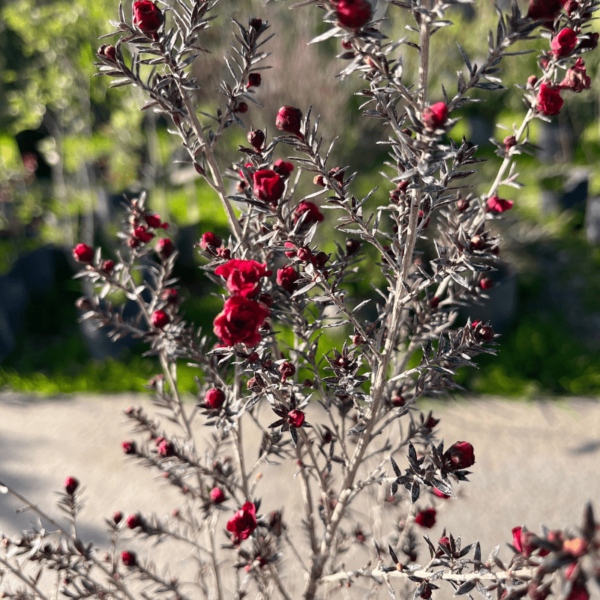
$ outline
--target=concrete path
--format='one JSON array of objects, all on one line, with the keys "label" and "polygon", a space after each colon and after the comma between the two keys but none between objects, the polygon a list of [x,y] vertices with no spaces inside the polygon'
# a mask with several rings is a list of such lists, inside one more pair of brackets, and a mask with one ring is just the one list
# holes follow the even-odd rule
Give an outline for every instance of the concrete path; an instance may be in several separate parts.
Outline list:
[{"label": "concrete path", "polygon": [[[445,526],[467,543],[479,538],[484,555],[495,545],[511,540],[511,527],[524,524],[536,532],[542,523],[551,528],[578,524],[586,501],[600,499],[600,405],[596,402],[574,399],[566,401],[521,404],[492,399],[434,404],[434,415],[441,419],[438,434],[448,445],[460,439],[473,443],[477,460],[470,483],[460,485],[460,499],[444,502],[434,529],[426,533],[436,540]],[[32,501],[49,508],[67,475],[76,476],[86,488],[86,509],[82,514],[79,531],[82,538],[107,543],[102,519],[119,509],[125,513],[157,511],[162,517],[181,504],[181,495],[168,486],[154,481],[158,476],[125,459],[119,443],[131,437],[124,422],[123,409],[132,404],[149,404],[147,396],[87,396],[42,400],[6,393],[0,395],[0,479],[14,486]],[[295,464],[266,468],[256,494],[263,498],[262,513],[286,505],[285,513],[293,537],[303,537],[304,533],[292,530],[300,515],[299,481],[293,477]],[[18,503],[6,496],[0,496],[0,531],[10,536],[32,523],[33,515],[28,512],[15,515]],[[256,456],[256,435],[248,430],[245,443],[252,456]],[[227,541],[219,529],[220,544]],[[317,413],[310,420],[320,419]],[[500,555],[509,555],[505,548]]]}]

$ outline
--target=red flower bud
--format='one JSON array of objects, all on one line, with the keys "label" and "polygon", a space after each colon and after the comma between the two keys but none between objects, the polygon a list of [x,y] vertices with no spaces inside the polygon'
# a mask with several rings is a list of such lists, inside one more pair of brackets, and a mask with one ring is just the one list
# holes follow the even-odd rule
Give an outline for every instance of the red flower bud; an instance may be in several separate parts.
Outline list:
[{"label": "red flower bud", "polygon": [[116,511],[112,516],[113,522],[114,520],[115,525],[118,525],[121,521],[123,517],[123,516],[122,512],[118,511]]},{"label": "red flower bud", "polygon": [[505,146],[505,151],[508,153],[510,149],[516,145],[517,143],[516,137],[513,135],[504,138],[503,142]]},{"label": "red flower bud", "polygon": [[538,80],[537,76],[533,75],[532,75],[528,77],[527,82],[528,88],[533,89],[537,83],[539,81]]},{"label": "red flower bud", "polygon": [[598,42],[600,37],[600,33],[594,32],[595,33],[590,33],[586,36],[581,39],[580,44],[580,49],[586,49],[593,50],[598,46]]},{"label": "red flower bud", "polygon": [[283,161],[284,160],[278,159],[274,165],[273,170],[281,176],[287,178],[292,173],[294,169],[294,165],[292,163]]},{"label": "red flower bud", "polygon": [[161,295],[162,300],[167,302],[167,304],[172,305],[176,304],[179,300],[178,291],[175,289],[170,288],[164,290]]},{"label": "red flower bud", "polygon": [[568,0],[565,6],[565,10],[570,17],[579,7],[579,4],[574,0]]},{"label": "red flower bud", "polygon": [[263,131],[259,130],[253,130],[248,133],[247,140],[257,151],[261,149],[265,141],[265,135]]},{"label": "red flower bud", "polygon": [[106,58],[114,62],[116,59],[116,54],[115,49],[112,45],[108,45],[104,44],[99,47],[97,54]]},{"label": "red flower bud", "polygon": [[204,400],[205,404],[212,409],[216,410],[220,408],[223,404],[225,400],[225,394],[221,389],[217,388],[212,388],[207,391]]},{"label": "red flower bud", "polygon": [[152,233],[147,231],[147,228],[144,226],[139,226],[134,229],[133,233],[133,237],[142,243],[146,243],[152,240],[156,236]]},{"label": "red flower bud", "polygon": [[254,193],[259,199],[276,206],[278,200],[282,197],[285,187],[284,182],[279,174],[272,170],[261,170],[254,173],[253,178],[254,183],[253,188]]},{"label": "red flower bud", "polygon": [[234,515],[227,523],[227,530],[231,533],[239,540],[244,540],[248,538],[257,527],[257,523],[255,514],[256,508],[252,502],[246,502]]},{"label": "red flower bud", "polygon": [[211,500],[214,504],[220,504],[225,501],[225,494],[220,488],[216,487],[211,490],[209,495]]},{"label": "red flower bud", "polygon": [[207,232],[202,235],[200,244],[201,248],[205,251],[208,246],[217,248],[221,246],[222,242],[220,237],[211,232]]},{"label": "red flower bud", "polygon": [[312,255],[310,249],[306,248],[300,248],[297,253],[298,259],[304,262],[308,262],[311,259]]},{"label": "red flower bud", "polygon": [[276,120],[276,125],[277,129],[297,136],[301,138],[300,126],[301,128],[302,112],[297,108],[289,106],[283,106],[278,112]]},{"label": "red flower bud", "polygon": [[284,288],[288,293],[292,294],[294,291],[294,284],[299,279],[299,275],[292,266],[287,266],[282,269],[278,270],[277,275],[277,284]]},{"label": "red flower bud", "polygon": [[577,36],[576,32],[569,28],[563,28],[559,33],[559,34],[552,39],[551,46],[552,51],[555,57],[564,57],[570,55],[573,51],[577,43]]},{"label": "red flower bud", "polygon": [[301,428],[305,420],[305,416],[303,412],[299,410],[295,409],[290,411],[289,411],[287,419],[288,424],[296,428]]},{"label": "red flower bud", "polygon": [[262,19],[258,18],[253,18],[249,19],[249,25],[254,29],[257,31],[262,27]]},{"label": "red flower bud", "polygon": [[248,80],[247,87],[258,87],[261,85],[262,79],[261,74],[256,72],[254,73],[250,73],[248,77]]},{"label": "red flower bud", "polygon": [[537,97],[536,108],[541,114],[548,116],[554,116],[559,114],[564,102],[560,95],[560,87],[554,87],[546,83],[542,83]]},{"label": "red flower bud", "polygon": [[134,24],[143,32],[151,34],[155,34],[158,30],[164,21],[164,16],[160,9],[155,4],[149,0],[141,0],[134,2],[133,7]]},{"label": "red flower bud", "polygon": [[350,256],[357,252],[361,245],[361,244],[360,240],[352,239],[347,239],[346,242],[346,253],[349,257]]},{"label": "red flower bud", "polygon": [[563,7],[567,0],[530,0],[527,16],[532,19],[544,21],[546,25],[550,26]]},{"label": "red flower bud", "polygon": [[322,214],[314,203],[306,201],[301,201],[294,211],[294,223],[298,222],[302,216],[306,214],[303,223],[305,225],[309,225],[318,222],[322,222],[324,218],[323,214]]},{"label": "red flower bud", "polygon": [[456,204],[457,208],[460,212],[464,212],[469,206],[469,201],[462,198],[458,200]]},{"label": "red flower bud", "polygon": [[153,313],[151,320],[154,327],[160,329],[164,328],[170,321],[170,318],[164,310],[158,310]]},{"label": "red flower bud", "polygon": [[173,242],[168,238],[162,238],[157,241],[156,247],[156,251],[158,255],[159,255],[161,259],[165,260],[171,256],[175,249]]},{"label": "red flower bud", "polygon": [[415,518],[415,522],[419,525],[424,528],[431,528],[435,525],[436,521],[436,508],[429,508],[419,512]]},{"label": "red flower bud", "polygon": [[101,269],[105,274],[110,275],[114,269],[115,263],[113,260],[108,259],[103,261],[101,265]]},{"label": "red flower bud", "polygon": [[162,440],[158,446],[158,453],[160,457],[166,458],[171,457],[175,455],[175,450],[174,446],[170,441],[166,440]]},{"label": "red flower bud", "polygon": [[484,278],[480,280],[479,285],[483,291],[484,290],[490,289],[494,287],[494,285],[493,281],[489,278]]},{"label": "red flower bud", "polygon": [[136,445],[134,441],[123,441],[121,445],[123,450],[126,455],[131,455],[136,453]]},{"label": "red flower bud", "polygon": [[371,4],[366,0],[338,0],[336,12],[337,20],[340,25],[352,29],[357,29],[365,25],[371,20],[372,14]]},{"label": "red flower bud", "polygon": [[94,250],[89,246],[80,242],[73,250],[73,255],[76,261],[83,264],[91,264],[93,260],[94,256]]},{"label": "red flower bud", "polygon": [[283,362],[279,367],[279,371],[282,376],[282,380],[284,381],[288,378],[293,376],[296,372],[296,368],[293,364],[288,362]]},{"label": "red flower bud", "polygon": [[422,120],[426,128],[431,131],[438,129],[444,125],[448,117],[448,108],[444,102],[439,102],[427,108],[423,111]]},{"label": "red flower bud", "polygon": [[487,200],[487,211],[492,212],[501,213],[511,209],[513,206],[513,201],[501,199],[497,196],[493,196]]},{"label": "red flower bud", "polygon": [[68,495],[73,495],[79,485],[79,481],[75,478],[73,477],[69,477],[64,481],[64,486],[65,490]]},{"label": "red flower bud", "polygon": [[248,111],[248,107],[247,103],[242,101],[242,102],[237,103],[233,110],[237,113],[245,113]]},{"label": "red flower bud", "polygon": [[132,514],[134,515],[129,515],[126,520],[126,524],[128,528],[133,530],[142,525],[142,521],[141,517],[137,514]]},{"label": "red flower bud", "polygon": [[156,228],[160,228],[162,225],[160,215],[154,215],[146,214],[145,216],[144,214],[144,219],[149,227]]},{"label": "red flower bud", "polygon": [[473,447],[469,442],[459,441],[452,445],[444,454],[449,470],[459,470],[471,467],[475,462],[474,451]]},{"label": "red flower bud", "polygon": [[135,567],[137,563],[136,556],[135,552],[129,551],[123,551],[121,554],[121,559],[125,567]]}]

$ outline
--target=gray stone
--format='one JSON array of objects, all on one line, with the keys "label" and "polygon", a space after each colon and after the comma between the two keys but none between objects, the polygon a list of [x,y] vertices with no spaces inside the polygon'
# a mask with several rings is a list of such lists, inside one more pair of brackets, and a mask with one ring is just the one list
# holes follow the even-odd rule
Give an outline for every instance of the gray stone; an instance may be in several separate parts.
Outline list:
[{"label": "gray stone", "polygon": [[588,198],[586,205],[585,224],[585,231],[588,242],[592,244],[600,244],[600,198],[596,197],[597,198]]}]

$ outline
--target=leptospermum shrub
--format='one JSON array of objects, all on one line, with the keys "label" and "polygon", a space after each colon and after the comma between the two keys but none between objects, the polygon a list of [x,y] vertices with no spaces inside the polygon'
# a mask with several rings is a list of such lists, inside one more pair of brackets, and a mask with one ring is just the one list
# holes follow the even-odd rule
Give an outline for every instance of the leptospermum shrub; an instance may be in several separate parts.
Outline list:
[{"label": "leptospermum shrub", "polygon": [[[599,35],[588,32],[597,0],[533,0],[524,15],[515,0],[482,47],[483,61],[475,65],[459,44],[461,58],[455,90],[430,89],[430,37],[450,22],[445,15],[464,0],[389,0],[388,15],[409,20],[408,35],[397,42],[386,38],[386,21],[373,21],[373,7],[365,0],[308,0],[301,4],[320,11],[327,28],[315,41],[333,38],[341,45],[342,76],[362,78],[363,117],[377,120],[381,140],[391,155],[379,187],[390,192],[388,200],[375,190],[363,199],[352,194],[356,174],[329,160],[332,142],[323,138],[313,109],[291,103],[248,134],[248,144],[227,164],[218,164],[214,152],[230,126],[242,126],[249,110],[255,124],[263,118],[254,94],[269,73],[265,64],[271,34],[268,22],[251,15],[246,25],[233,22],[233,52],[226,60],[232,77],[222,82],[212,115],[194,109],[194,93],[202,82],[191,76],[190,67],[203,48],[203,33],[215,15],[216,1],[180,0],[171,7],[143,0],[134,3],[132,20],[120,6],[111,44],[99,49],[99,73],[114,78],[113,86],[136,85],[148,96],[143,108],[169,117],[195,169],[221,200],[232,230],[228,240],[206,231],[198,243],[207,277],[222,287],[223,305],[211,332],[202,332],[183,320],[177,281],[171,276],[177,256],[167,223],[146,208],[144,195],[128,201],[118,261],[104,260],[100,250],[80,244],[73,251],[83,277],[98,293],[78,300],[84,318],[109,329],[114,340],[129,334],[144,340],[165,371],[150,382],[156,408],[179,428],[174,434],[140,407],[126,410],[134,435],[122,444],[123,453],[140,466],[163,472],[162,483],[180,490],[182,507],[167,518],[118,512],[107,519],[113,544],[105,558],[94,544],[78,538],[74,524],[81,505],[79,481],[67,479],[58,505],[73,523],[64,524],[4,486],[52,525],[4,541],[0,564],[18,583],[3,588],[7,598],[170,598],[299,598],[320,598],[363,578],[371,590],[367,597],[431,597],[441,585],[458,594],[541,600],[550,594],[569,600],[586,600],[591,578],[600,583],[599,540],[591,506],[579,530],[529,532],[525,527],[514,527],[510,562],[499,560],[498,547],[485,559],[478,542],[464,545],[450,533],[419,548],[415,540],[435,524],[437,507],[455,496],[456,485],[465,485],[478,453],[467,440],[438,440],[438,418],[418,411],[419,397],[438,397],[456,389],[454,374],[481,353],[494,353],[497,337],[490,322],[457,322],[457,307],[480,300],[491,287],[500,242],[491,225],[518,201],[516,159],[531,148],[527,135],[529,122],[558,115],[570,95],[590,88],[584,59],[597,45]],[[522,123],[497,145],[499,171],[481,195],[469,192],[478,150],[465,139],[458,145],[447,137],[473,90],[499,91],[501,61],[518,59],[540,36],[549,42],[539,57],[539,74],[524,73],[523,99],[529,109]],[[266,464],[292,461],[297,477],[277,481],[285,489],[297,485],[305,507],[302,516],[284,510],[262,512],[260,471]],[[195,558],[178,578],[121,542],[124,531],[149,542],[167,539],[191,547]],[[357,524],[348,511],[372,490],[381,490],[398,529],[376,535],[373,523]],[[349,298],[345,285],[362,268],[379,269],[387,283],[363,303]],[[177,384],[177,368],[182,362],[198,366],[197,403],[183,403]],[[139,318],[129,321],[105,298],[118,290],[139,305]],[[319,352],[324,330],[337,326],[347,339],[331,352]],[[263,432],[260,447],[245,453],[241,433],[246,421]],[[333,253],[325,253],[318,245],[333,228],[347,236]],[[40,588],[40,574],[46,570],[58,572],[55,592]],[[403,78],[403,60],[419,63],[417,81]],[[345,561],[350,547],[367,543],[366,550]],[[304,197],[297,192],[302,178],[315,188]],[[421,255],[427,239],[436,256],[427,262]],[[293,332],[293,345],[283,343],[281,330]],[[210,445],[194,439],[200,428]]]}]

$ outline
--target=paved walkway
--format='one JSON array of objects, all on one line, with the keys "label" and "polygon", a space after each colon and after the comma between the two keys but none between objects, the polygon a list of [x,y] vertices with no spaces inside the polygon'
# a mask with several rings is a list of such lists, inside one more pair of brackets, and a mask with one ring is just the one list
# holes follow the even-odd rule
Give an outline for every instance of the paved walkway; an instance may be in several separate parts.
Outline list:
[{"label": "paved walkway", "polygon": [[[600,498],[600,405],[595,402],[573,399],[551,403],[518,403],[488,399],[435,405],[434,414],[442,419],[438,432],[448,445],[460,439],[473,443],[477,460],[470,483],[459,486],[461,499],[444,502],[436,527],[428,533],[435,540],[445,526],[468,542],[480,539],[484,556],[495,545],[510,540],[512,526],[524,524],[536,532],[542,523],[551,528],[578,524],[586,500]],[[158,476],[125,459],[119,445],[121,440],[130,438],[122,411],[129,405],[149,402],[146,396],[87,396],[42,400],[6,393],[0,395],[0,479],[14,486],[34,502],[49,507],[66,476],[73,475],[85,486],[87,499],[79,530],[83,538],[107,542],[102,520],[118,509],[125,513],[157,511],[161,517],[180,504],[181,497],[172,488],[153,481]],[[285,514],[293,536],[304,534],[293,530],[300,521],[299,483],[294,477],[295,464],[266,468],[256,493],[263,498],[262,513],[286,505]],[[14,515],[19,503],[0,495],[0,531],[10,535],[32,523],[30,512]],[[256,435],[248,430],[245,441],[248,451],[256,442]],[[250,456],[257,456],[255,445]]]}]

